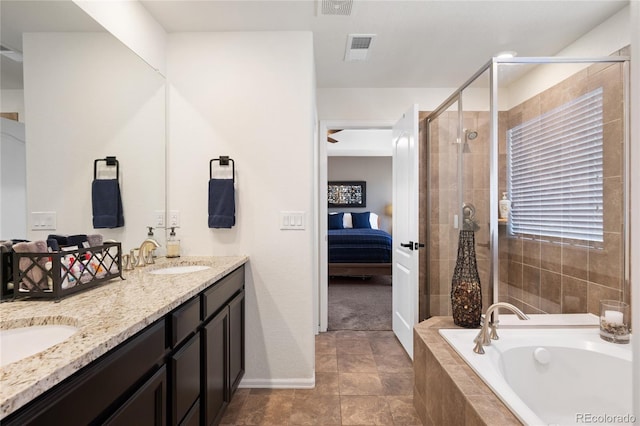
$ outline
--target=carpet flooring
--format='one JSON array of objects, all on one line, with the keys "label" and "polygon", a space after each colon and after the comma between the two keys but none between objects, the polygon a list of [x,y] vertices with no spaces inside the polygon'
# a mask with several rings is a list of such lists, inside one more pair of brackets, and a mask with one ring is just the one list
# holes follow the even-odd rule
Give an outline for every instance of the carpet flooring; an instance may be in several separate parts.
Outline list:
[{"label": "carpet flooring", "polygon": [[375,276],[364,279],[357,277],[330,277],[328,292],[328,330],[338,330],[383,331],[392,329],[392,297],[391,276]]}]

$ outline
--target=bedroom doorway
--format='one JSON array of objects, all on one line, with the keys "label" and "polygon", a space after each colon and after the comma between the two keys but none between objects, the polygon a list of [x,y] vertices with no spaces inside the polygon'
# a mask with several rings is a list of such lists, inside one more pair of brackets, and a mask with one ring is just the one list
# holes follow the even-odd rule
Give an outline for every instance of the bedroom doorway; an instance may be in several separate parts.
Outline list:
[{"label": "bedroom doorway", "polygon": [[[392,122],[355,122],[335,121],[320,123],[318,174],[318,222],[319,234],[318,241],[319,275],[318,298],[319,302],[318,317],[318,331],[322,332],[338,328],[347,329],[390,329],[391,305],[391,275],[373,276],[359,271],[329,275],[328,246],[328,215],[330,211],[335,212],[357,213],[370,211],[376,214],[380,229],[391,232],[391,218],[385,215],[385,207],[391,205],[392,199],[391,156],[391,134]],[[366,195],[368,203],[362,208],[341,207],[329,209],[327,201],[328,181],[334,179],[328,174],[330,169],[350,170],[351,174],[338,175],[338,179],[351,181],[363,180],[367,181]],[[365,132],[373,131],[386,132],[389,143],[384,154],[379,147],[345,143],[356,131]],[[335,155],[328,155],[328,145],[326,136],[331,133],[336,139],[342,139],[342,144],[332,144],[334,149],[340,145],[339,152]],[[380,178],[385,182],[375,182],[375,171],[387,167],[389,176]],[[384,187],[384,195],[373,195],[381,183]],[[364,175],[367,169],[374,174],[373,178]],[[331,278],[331,305],[329,295],[329,282]],[[329,310],[331,306],[331,325],[329,321]],[[357,166],[348,166],[350,161]],[[331,156],[332,165],[328,164]]]}]

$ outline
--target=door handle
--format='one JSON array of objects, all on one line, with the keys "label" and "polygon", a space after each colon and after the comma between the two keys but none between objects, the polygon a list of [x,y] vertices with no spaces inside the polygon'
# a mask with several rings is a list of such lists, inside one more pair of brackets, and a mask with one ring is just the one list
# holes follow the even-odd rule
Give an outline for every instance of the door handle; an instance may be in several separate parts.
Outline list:
[{"label": "door handle", "polygon": [[416,242],[414,244],[414,249],[417,250],[420,248],[426,247],[425,246],[425,244]]},{"label": "door handle", "polygon": [[414,250],[414,243],[413,241],[409,241],[409,243],[400,243],[401,248],[402,247],[409,248],[410,250]]}]

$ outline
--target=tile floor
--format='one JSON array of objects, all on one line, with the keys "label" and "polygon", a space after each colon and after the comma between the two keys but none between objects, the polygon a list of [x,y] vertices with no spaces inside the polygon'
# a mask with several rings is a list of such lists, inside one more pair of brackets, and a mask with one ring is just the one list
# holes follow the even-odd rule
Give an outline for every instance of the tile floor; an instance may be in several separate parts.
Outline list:
[{"label": "tile floor", "polygon": [[418,426],[422,425],[413,407],[413,371],[411,361],[391,331],[334,331],[316,335],[316,388],[309,389],[238,389],[220,425],[272,425],[276,426],[299,425],[392,425]]}]

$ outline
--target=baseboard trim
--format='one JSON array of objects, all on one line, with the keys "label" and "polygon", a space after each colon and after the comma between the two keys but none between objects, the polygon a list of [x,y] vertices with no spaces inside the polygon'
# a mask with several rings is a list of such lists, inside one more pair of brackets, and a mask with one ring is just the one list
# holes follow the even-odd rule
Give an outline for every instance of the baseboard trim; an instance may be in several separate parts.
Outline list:
[{"label": "baseboard trim", "polygon": [[243,378],[237,387],[241,388],[259,388],[282,389],[310,389],[315,387],[315,374],[313,378],[295,379],[249,379]]}]

